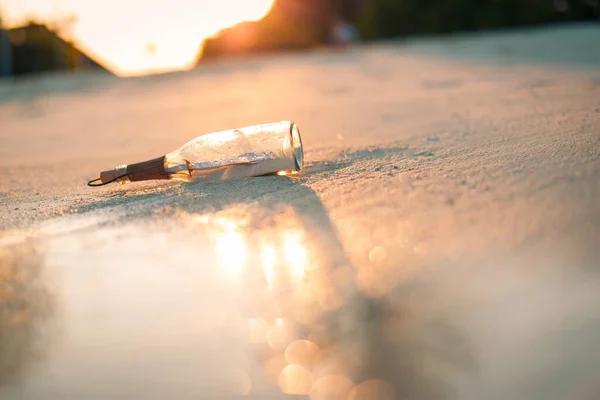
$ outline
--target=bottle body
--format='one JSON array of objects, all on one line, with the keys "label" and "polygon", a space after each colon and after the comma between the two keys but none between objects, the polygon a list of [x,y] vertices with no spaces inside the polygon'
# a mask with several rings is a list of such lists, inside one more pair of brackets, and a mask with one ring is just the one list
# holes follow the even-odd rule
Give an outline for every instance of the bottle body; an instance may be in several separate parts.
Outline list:
[{"label": "bottle body", "polygon": [[[241,178],[274,174],[286,174],[300,171],[303,166],[303,149],[299,129],[293,121],[282,121],[277,123],[264,124],[226,131],[211,133],[197,137],[171,153],[151,160],[120,166],[100,173],[100,178],[88,182],[88,186],[100,186],[113,182],[125,183],[137,181],[160,179],[176,179],[185,181],[218,179],[219,180]],[[102,183],[95,184],[98,180]]]},{"label": "bottle body", "polygon": [[207,134],[190,141],[175,151],[165,155],[165,170],[169,175],[170,179],[176,179],[188,181],[217,179],[222,180],[266,175],[278,173],[291,173],[300,171],[303,166],[303,149],[299,131],[297,125],[289,120],[275,123],[252,126],[243,128]]}]

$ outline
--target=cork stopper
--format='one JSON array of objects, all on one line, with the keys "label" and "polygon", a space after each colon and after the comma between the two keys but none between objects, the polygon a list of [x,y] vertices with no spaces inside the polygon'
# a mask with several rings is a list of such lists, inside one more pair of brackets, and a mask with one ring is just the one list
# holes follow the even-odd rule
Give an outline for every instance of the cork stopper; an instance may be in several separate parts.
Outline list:
[{"label": "cork stopper", "polygon": [[128,165],[126,170],[127,176],[131,182],[149,180],[168,179],[170,178],[169,174],[165,171],[165,155],[151,160]]},{"label": "cork stopper", "polygon": [[[170,179],[170,175],[165,170],[165,156],[161,156],[150,160],[133,164],[120,166],[100,173],[100,178],[88,182],[88,185],[93,186],[99,186],[116,181],[124,182],[128,181],[132,182],[136,181]],[[93,184],[99,180],[100,184]]]}]

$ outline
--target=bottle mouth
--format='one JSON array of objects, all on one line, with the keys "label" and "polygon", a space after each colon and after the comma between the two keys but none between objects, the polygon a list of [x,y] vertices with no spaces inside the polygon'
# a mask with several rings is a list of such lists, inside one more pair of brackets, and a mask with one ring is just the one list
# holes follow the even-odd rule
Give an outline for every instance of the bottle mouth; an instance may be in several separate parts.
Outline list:
[{"label": "bottle mouth", "polygon": [[290,130],[293,154],[296,171],[300,171],[303,167],[303,148],[300,133],[297,124],[292,122]]}]

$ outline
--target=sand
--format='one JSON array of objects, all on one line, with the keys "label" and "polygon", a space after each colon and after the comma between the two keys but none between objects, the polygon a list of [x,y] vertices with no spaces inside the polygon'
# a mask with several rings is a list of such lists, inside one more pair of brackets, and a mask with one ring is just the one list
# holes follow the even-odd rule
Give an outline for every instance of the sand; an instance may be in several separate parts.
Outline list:
[{"label": "sand", "polygon": [[[323,51],[220,63],[184,73],[126,79],[99,75],[47,76],[20,83],[0,82],[0,379],[0,399],[109,399],[285,398],[284,391],[314,398],[503,399],[597,398],[600,392],[594,378],[600,364],[599,288],[596,272],[600,258],[600,26],[578,24],[513,31],[384,42],[343,51]],[[305,150],[306,170],[292,178],[278,176],[216,183],[153,182],[90,188],[85,184],[103,169],[160,156],[202,133],[290,119],[299,124]]]}]

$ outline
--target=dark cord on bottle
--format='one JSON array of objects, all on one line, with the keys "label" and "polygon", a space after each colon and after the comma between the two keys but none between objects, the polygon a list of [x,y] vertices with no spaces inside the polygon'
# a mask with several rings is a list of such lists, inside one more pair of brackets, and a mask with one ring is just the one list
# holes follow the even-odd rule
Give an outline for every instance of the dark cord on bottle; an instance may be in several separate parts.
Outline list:
[{"label": "dark cord on bottle", "polygon": [[88,182],[87,185],[91,187],[98,187],[106,185],[112,183],[121,179],[128,176],[127,174],[123,174],[123,175],[117,177],[111,180],[104,182],[98,184],[93,182],[101,181],[101,178],[97,178]]}]

